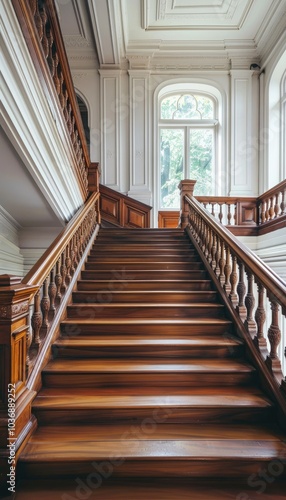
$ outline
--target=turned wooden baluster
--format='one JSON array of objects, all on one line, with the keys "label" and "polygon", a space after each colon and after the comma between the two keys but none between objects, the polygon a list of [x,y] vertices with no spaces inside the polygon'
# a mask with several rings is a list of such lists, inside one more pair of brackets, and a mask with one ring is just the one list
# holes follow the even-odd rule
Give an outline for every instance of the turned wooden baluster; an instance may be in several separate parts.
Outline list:
[{"label": "turned wooden baluster", "polygon": [[59,258],[56,264],[56,270],[55,283],[57,288],[56,295],[56,299],[59,303],[60,302],[62,297],[61,290],[62,283],[61,266],[61,258]]},{"label": "turned wooden baluster", "polygon": [[48,18],[48,17],[45,9],[43,5],[40,11],[40,14],[42,21],[43,28],[42,45],[43,50],[46,60],[49,54],[49,43],[46,30],[46,26]]},{"label": "turned wooden baluster", "polygon": [[211,213],[215,218],[215,212],[214,208],[215,204],[214,202],[211,202],[211,208],[212,206]]},{"label": "turned wooden baluster", "polygon": [[231,206],[230,204],[226,205],[228,206],[227,219],[228,222],[226,223],[229,225],[231,225],[232,214],[231,213]]},{"label": "turned wooden baluster", "polygon": [[279,325],[279,305],[277,301],[273,299],[272,301],[270,298],[271,305],[272,317],[272,321],[270,326],[268,330],[268,337],[270,344],[271,349],[270,350],[270,354],[267,358],[266,363],[268,367],[272,372],[280,383],[283,377],[280,359],[277,353],[277,350],[281,340],[281,331]]},{"label": "turned wooden baluster", "polygon": [[209,226],[208,239],[208,261],[210,265],[212,261],[212,255],[213,237],[213,232],[211,228]]},{"label": "turned wooden baluster", "polygon": [[209,227],[205,222],[205,232],[204,236],[205,252],[204,251],[206,259],[207,260],[208,260],[209,252],[209,244],[210,234]]},{"label": "turned wooden baluster", "polygon": [[219,280],[221,285],[223,286],[225,282],[225,266],[226,262],[225,257],[225,247],[224,242],[221,238],[220,243],[220,250],[219,269]]},{"label": "turned wooden baluster", "polygon": [[231,288],[229,296],[229,298],[234,308],[238,305],[238,295],[236,291],[237,289],[238,276],[237,269],[237,258],[234,254],[232,257],[232,270],[230,276],[230,280]]},{"label": "turned wooden baluster", "polygon": [[70,249],[71,263],[70,272],[72,276],[74,275],[75,271],[75,236],[73,236],[70,243]]},{"label": "turned wooden baluster", "polygon": [[236,309],[242,321],[245,321],[246,317],[246,308],[244,304],[244,299],[246,291],[246,287],[244,281],[244,266],[240,261],[239,264],[239,281],[237,287],[237,291],[239,300]]},{"label": "turned wooden baluster", "polygon": [[56,309],[55,302],[56,298],[57,288],[55,281],[55,267],[53,267],[50,274],[50,281],[48,291],[49,296],[50,300],[50,305],[49,312],[52,318],[54,317]]},{"label": "turned wooden baluster", "polygon": [[226,259],[224,269],[224,276],[225,274],[223,289],[224,287],[225,292],[229,295],[231,290],[230,278],[231,270],[231,262],[230,249],[228,245],[226,248]]},{"label": "turned wooden baluster", "polygon": [[284,189],[281,191],[282,197],[280,206],[281,212],[280,214],[281,216],[285,214],[285,206],[286,208],[285,199],[285,191]]},{"label": "turned wooden baluster", "polygon": [[277,218],[279,214],[280,209],[279,202],[279,194],[278,192],[275,196],[274,211],[274,218]]},{"label": "turned wooden baluster", "polygon": [[42,324],[43,318],[40,305],[41,300],[40,293],[40,288],[35,295],[34,300],[34,309],[31,320],[31,323],[33,331],[33,343],[37,346],[41,345],[40,335],[40,331]]},{"label": "turned wooden baluster", "polygon": [[255,305],[255,299],[253,291],[253,282],[254,278],[252,272],[251,272],[247,270],[246,273],[248,286],[248,290],[246,295],[245,298],[245,304],[247,312],[245,323],[244,323],[247,330],[251,336],[253,340],[257,332],[256,323],[254,320],[253,316],[253,312]]},{"label": "turned wooden baluster", "polygon": [[58,96],[59,96],[61,87],[60,83],[59,74],[59,58],[57,52],[55,52],[53,56],[54,64],[54,77],[53,79],[56,91]]},{"label": "turned wooden baluster", "polygon": [[220,260],[220,240],[218,236],[216,236],[216,247],[215,260],[216,264],[215,271],[217,278],[219,278],[220,272],[220,264],[219,266]]},{"label": "turned wooden baluster", "polygon": [[69,285],[71,281],[72,277],[70,273],[72,262],[70,256],[70,245],[68,244],[66,248],[66,257],[65,261],[66,271],[66,279],[67,285]]},{"label": "turned wooden baluster", "polygon": [[260,220],[262,225],[266,220],[266,216],[265,211],[266,213],[265,207],[265,203],[263,200],[260,205]]},{"label": "turned wooden baluster", "polygon": [[270,201],[269,215],[269,219],[272,220],[274,217],[274,203],[273,196],[271,196]]},{"label": "turned wooden baluster", "polygon": [[60,270],[62,279],[61,288],[61,293],[64,295],[66,291],[67,287],[66,282],[66,277],[67,271],[65,263],[65,250],[64,250],[61,256],[61,266]]},{"label": "turned wooden baluster", "polygon": [[29,0],[29,3],[31,11],[33,17],[35,17],[36,9],[37,9],[37,5],[38,1],[36,0]]},{"label": "turned wooden baluster", "polygon": [[35,24],[37,29],[40,40],[42,43],[43,33],[43,23],[42,18],[40,14],[38,0],[36,3],[36,8],[35,12],[34,17]]},{"label": "turned wooden baluster", "polygon": [[265,200],[265,206],[266,204],[265,211],[265,222],[266,222],[270,219],[269,212],[269,199]]},{"label": "turned wooden baluster", "polygon": [[218,217],[221,224],[222,224],[223,215],[222,208],[222,204],[219,204],[219,212]]},{"label": "turned wooden baluster", "polygon": [[264,326],[266,319],[266,312],[264,304],[265,299],[264,298],[265,289],[263,285],[259,282],[257,282],[258,298],[258,305],[255,314],[255,319],[257,326],[257,334],[255,338],[255,343],[262,356],[266,359],[268,353],[267,344],[266,340],[264,336]]},{"label": "turned wooden baluster", "polygon": [[213,243],[211,253],[212,258],[211,263],[212,269],[215,270],[216,266],[216,259],[215,261],[216,253],[216,238],[217,238],[215,233],[213,231]]},{"label": "turned wooden baluster", "polygon": [[50,300],[48,292],[48,288],[49,278],[47,277],[44,282],[42,287],[43,291],[41,303],[41,307],[43,318],[42,325],[42,329],[46,331],[49,327],[48,315],[50,307]]}]

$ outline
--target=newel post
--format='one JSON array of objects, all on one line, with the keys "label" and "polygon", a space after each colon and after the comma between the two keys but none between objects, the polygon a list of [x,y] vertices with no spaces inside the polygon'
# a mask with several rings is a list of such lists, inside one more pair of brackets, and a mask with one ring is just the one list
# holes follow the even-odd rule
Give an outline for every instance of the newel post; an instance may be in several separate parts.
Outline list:
[{"label": "newel post", "polygon": [[194,196],[193,195],[194,187],[196,183],[196,180],[183,179],[180,183],[178,187],[180,190],[180,215],[179,226],[181,229],[185,229],[189,223],[189,206],[185,199],[186,194],[190,197]]},{"label": "newel post", "polygon": [[29,345],[31,334],[29,316],[29,303],[39,287],[22,285],[21,278],[9,275],[0,275],[0,282],[0,437],[0,489],[11,492],[13,474],[15,470],[18,451],[25,438],[33,428],[34,422],[31,416],[31,404],[36,392],[28,389],[26,385],[27,371],[27,345]]}]

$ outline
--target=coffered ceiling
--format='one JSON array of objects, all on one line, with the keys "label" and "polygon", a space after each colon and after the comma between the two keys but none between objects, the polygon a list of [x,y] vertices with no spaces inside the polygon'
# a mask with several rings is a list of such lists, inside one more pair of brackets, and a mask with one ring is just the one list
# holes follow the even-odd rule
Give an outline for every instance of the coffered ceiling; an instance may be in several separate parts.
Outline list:
[{"label": "coffered ceiling", "polygon": [[175,59],[178,64],[189,65],[200,59],[216,61],[218,66],[237,67],[249,67],[249,62],[259,62],[271,54],[271,49],[281,36],[285,36],[286,16],[286,0],[57,0],[59,8],[61,24],[65,42],[72,67],[95,66],[97,57],[100,67],[144,67],[155,68],[174,64]]}]

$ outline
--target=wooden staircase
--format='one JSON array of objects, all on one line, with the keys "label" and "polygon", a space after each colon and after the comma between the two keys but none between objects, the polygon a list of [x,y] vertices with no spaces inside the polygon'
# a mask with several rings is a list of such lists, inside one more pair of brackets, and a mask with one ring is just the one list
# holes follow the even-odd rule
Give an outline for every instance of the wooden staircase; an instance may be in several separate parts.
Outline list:
[{"label": "wooden staircase", "polygon": [[[118,499],[165,499],[222,500],[285,499],[284,483],[286,463],[285,436],[274,423],[274,405],[260,388],[256,370],[246,358],[243,342],[235,335],[235,330],[205,269],[187,236],[181,230],[135,230],[101,229],[78,282],[61,328],[61,335],[53,346],[53,357],[42,372],[42,387],[33,404],[33,412],[38,420],[38,427],[21,454],[18,464],[19,484],[16,499],[45,498],[69,500],[77,498]],[[267,479],[261,477],[261,471],[267,471]]]}]

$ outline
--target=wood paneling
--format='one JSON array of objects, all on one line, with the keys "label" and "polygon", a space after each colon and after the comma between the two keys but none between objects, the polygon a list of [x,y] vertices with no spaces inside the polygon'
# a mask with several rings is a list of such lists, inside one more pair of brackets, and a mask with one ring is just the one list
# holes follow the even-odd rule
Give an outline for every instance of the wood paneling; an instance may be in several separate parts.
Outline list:
[{"label": "wood paneling", "polygon": [[102,219],[118,227],[139,228],[150,228],[150,215],[151,207],[100,184],[100,210]]},{"label": "wood paneling", "polygon": [[159,211],[158,214],[158,227],[161,228],[177,228],[179,223],[179,216],[180,212],[178,211]]}]

